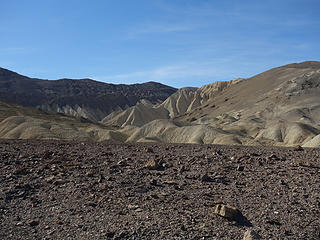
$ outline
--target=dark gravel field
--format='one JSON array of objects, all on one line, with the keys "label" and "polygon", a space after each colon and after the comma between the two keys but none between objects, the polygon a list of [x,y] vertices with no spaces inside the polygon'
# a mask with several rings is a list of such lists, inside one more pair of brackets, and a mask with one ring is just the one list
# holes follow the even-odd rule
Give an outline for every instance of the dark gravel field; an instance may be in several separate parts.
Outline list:
[{"label": "dark gravel field", "polygon": [[[217,239],[244,239],[244,234],[249,228],[263,239],[320,239],[320,150],[316,149],[206,145],[170,144],[128,144],[25,140],[0,140],[0,239]],[[230,209],[227,213],[219,212],[220,207]]]}]

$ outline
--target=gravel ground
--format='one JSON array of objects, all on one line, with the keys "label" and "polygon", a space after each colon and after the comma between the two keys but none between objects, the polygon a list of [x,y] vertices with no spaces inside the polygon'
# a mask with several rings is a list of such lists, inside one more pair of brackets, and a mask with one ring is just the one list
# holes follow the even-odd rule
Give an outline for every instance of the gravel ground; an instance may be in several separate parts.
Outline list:
[{"label": "gravel ground", "polygon": [[[320,150],[316,149],[204,145],[178,144],[130,144],[24,140],[0,140],[0,239],[220,239],[242,239],[246,230],[251,229],[258,233],[263,239],[320,239]],[[215,214],[215,207],[219,204],[226,204],[236,207],[242,214],[242,219],[228,219]]]}]

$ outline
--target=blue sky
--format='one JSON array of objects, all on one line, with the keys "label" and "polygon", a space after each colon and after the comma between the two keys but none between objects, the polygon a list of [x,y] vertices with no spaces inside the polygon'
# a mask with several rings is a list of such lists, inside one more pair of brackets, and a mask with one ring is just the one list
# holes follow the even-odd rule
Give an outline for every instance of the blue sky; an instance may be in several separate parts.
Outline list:
[{"label": "blue sky", "polygon": [[314,0],[158,0],[0,0],[0,66],[28,76],[48,79],[89,77],[101,81],[116,83],[130,83],[156,81],[176,87],[191,86],[199,86],[216,81],[233,79],[239,77],[249,77],[268,69],[289,63],[310,60],[320,60],[320,0]]}]

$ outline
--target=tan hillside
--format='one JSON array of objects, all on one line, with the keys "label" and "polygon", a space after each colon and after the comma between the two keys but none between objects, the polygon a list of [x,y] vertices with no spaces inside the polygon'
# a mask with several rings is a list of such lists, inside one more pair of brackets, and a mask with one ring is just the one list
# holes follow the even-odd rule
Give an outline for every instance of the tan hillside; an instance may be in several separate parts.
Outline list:
[{"label": "tan hillside", "polygon": [[242,144],[246,145],[251,140],[243,136],[235,134],[203,124],[197,125],[184,125],[178,124],[169,120],[156,120],[147,124],[142,127],[135,130],[127,140],[129,142],[147,142],[151,141],[156,142],[179,143],[209,144],[236,144],[234,145]]}]

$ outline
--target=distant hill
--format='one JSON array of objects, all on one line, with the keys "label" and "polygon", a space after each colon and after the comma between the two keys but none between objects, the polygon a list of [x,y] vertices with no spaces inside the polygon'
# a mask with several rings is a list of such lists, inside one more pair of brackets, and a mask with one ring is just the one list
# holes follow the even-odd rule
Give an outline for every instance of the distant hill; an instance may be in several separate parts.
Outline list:
[{"label": "distant hill", "polygon": [[[113,140],[120,141],[124,140],[119,133],[114,133],[114,129],[112,127],[104,126],[101,124],[95,123],[81,117],[74,117],[66,115],[62,113],[47,112],[42,110],[30,107],[25,107],[15,104],[7,103],[0,100],[0,138],[11,139],[44,139],[67,140],[92,141]],[[118,135],[120,140],[116,140]]]},{"label": "distant hill", "polygon": [[122,84],[109,84],[88,79],[72,79],[46,80],[26,77],[6,69],[0,68],[0,99],[7,102],[19,104],[23,106],[29,106],[51,111],[64,113],[68,115],[83,117],[95,121],[100,120],[115,110],[122,110],[134,105],[140,100],[145,99],[153,103],[157,103],[161,102],[176,91],[178,89],[154,82],[149,82],[141,84],[126,85]]}]

